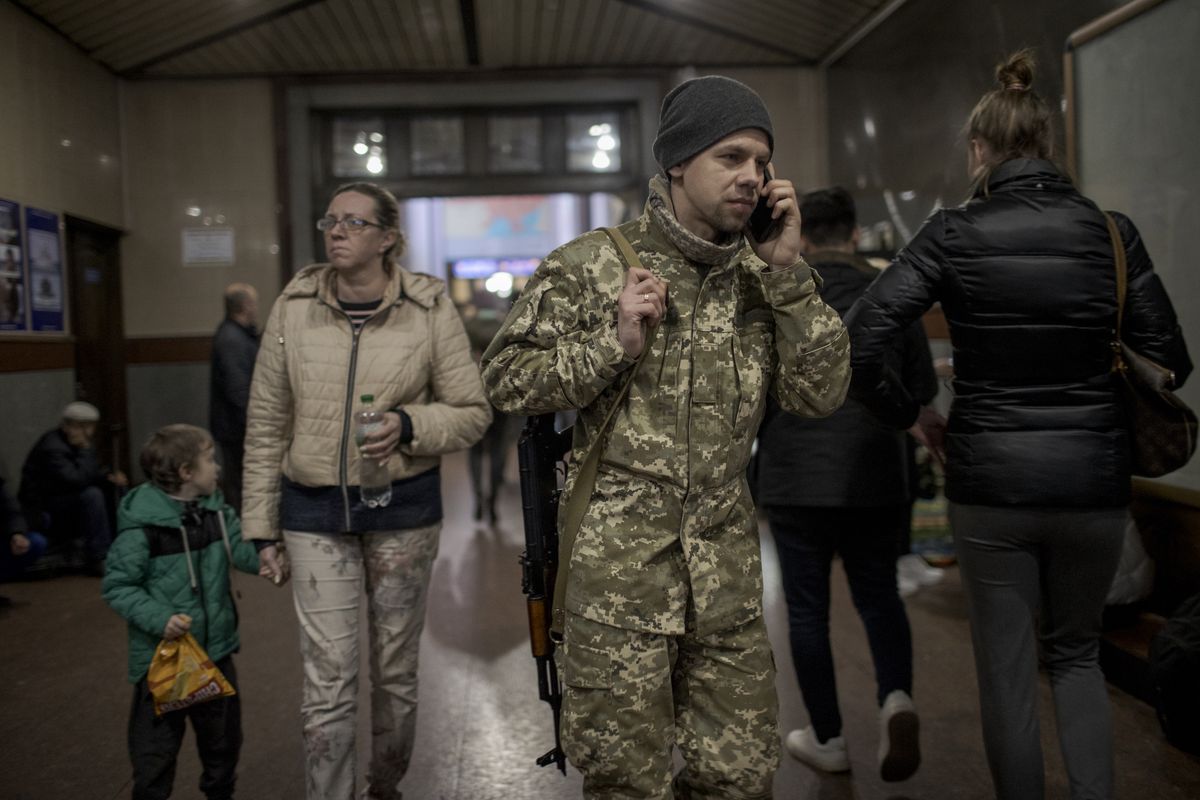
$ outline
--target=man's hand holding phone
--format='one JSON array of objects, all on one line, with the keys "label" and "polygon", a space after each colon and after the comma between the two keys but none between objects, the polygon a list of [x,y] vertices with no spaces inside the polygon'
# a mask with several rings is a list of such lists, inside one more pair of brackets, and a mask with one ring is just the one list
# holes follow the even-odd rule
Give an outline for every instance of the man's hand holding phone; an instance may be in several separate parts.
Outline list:
[{"label": "man's hand holding phone", "polygon": [[788,268],[801,257],[801,219],[795,189],[790,181],[773,177],[768,166],[764,171],[764,183],[760,190],[759,202],[747,225],[747,230],[751,245],[757,255],[772,270]]}]

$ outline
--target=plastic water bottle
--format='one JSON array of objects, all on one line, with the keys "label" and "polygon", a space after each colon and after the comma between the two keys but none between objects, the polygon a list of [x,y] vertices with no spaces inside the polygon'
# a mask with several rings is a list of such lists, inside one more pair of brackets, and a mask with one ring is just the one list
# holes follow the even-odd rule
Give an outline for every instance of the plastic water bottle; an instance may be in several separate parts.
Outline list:
[{"label": "plastic water bottle", "polygon": [[[388,471],[385,463],[377,459],[362,457],[360,461],[360,495],[363,502],[371,509],[386,506],[390,503],[392,491]],[[373,395],[365,394],[360,397],[363,407],[355,416],[357,444],[361,447],[367,437],[380,429],[384,423],[384,413],[371,407],[374,400]]]}]

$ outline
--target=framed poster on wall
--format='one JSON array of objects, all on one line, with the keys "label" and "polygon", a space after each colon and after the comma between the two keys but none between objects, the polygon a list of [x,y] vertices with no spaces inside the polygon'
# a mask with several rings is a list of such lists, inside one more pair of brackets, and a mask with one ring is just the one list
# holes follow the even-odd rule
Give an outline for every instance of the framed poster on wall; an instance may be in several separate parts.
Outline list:
[{"label": "framed poster on wall", "polygon": [[25,207],[25,229],[27,245],[28,275],[28,292],[30,312],[30,330],[37,332],[65,332],[65,288],[59,215],[31,207]]},{"label": "framed poster on wall", "polygon": [[24,250],[22,243],[20,220],[20,205],[16,202],[0,199],[0,332],[18,332],[27,330],[27,312]]}]

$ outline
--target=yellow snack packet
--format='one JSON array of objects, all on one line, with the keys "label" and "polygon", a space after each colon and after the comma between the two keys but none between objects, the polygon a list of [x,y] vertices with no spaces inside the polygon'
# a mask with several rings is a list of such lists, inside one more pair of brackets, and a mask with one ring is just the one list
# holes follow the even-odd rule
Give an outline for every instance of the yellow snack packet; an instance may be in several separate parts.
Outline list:
[{"label": "yellow snack packet", "polygon": [[236,694],[235,690],[190,633],[172,641],[162,640],[157,647],[148,672],[147,681],[154,700],[156,716],[218,698]]}]

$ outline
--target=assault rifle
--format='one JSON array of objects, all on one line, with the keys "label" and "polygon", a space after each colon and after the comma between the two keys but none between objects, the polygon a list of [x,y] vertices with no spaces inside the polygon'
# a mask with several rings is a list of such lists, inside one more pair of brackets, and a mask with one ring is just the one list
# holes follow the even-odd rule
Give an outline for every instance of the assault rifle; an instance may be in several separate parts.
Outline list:
[{"label": "assault rifle", "polygon": [[519,559],[522,566],[522,591],[526,596],[532,654],[536,663],[539,698],[550,705],[553,715],[555,744],[552,749],[537,759],[538,767],[554,763],[562,773],[566,774],[566,758],[561,746],[560,721],[562,697],[555,660],[555,644],[550,635],[555,581],[558,563],[558,542],[557,515],[562,482],[565,477],[565,459],[571,448],[571,430],[559,432],[554,429],[554,413],[529,417],[519,441],[518,448],[526,549]]}]

